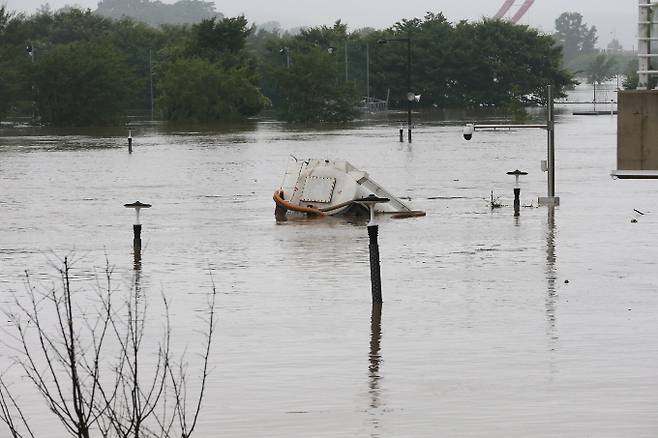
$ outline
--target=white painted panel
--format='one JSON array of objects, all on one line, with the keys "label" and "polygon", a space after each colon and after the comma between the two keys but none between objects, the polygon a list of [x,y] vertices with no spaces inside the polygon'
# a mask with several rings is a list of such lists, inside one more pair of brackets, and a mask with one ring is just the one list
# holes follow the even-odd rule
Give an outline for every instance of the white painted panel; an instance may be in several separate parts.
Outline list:
[{"label": "white painted panel", "polygon": [[334,188],[336,183],[336,179],[331,177],[320,177],[310,176],[306,178],[301,200],[305,202],[330,203],[333,195]]}]

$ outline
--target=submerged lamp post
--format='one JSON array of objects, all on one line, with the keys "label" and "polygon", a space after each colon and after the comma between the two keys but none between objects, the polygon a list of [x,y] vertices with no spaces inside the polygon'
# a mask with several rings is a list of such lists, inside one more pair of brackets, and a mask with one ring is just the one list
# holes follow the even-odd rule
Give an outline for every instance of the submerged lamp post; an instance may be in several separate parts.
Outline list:
[{"label": "submerged lamp post", "polygon": [[[402,37],[398,38],[389,38],[377,40],[378,44],[384,44],[397,41],[407,43],[407,95],[406,93],[407,100],[407,118],[408,138],[408,142],[412,143],[412,131],[411,108],[412,103],[414,100],[418,101],[421,97],[414,94],[411,90],[411,39],[408,37]],[[402,143],[403,137],[401,134],[400,140]]]},{"label": "submerged lamp post", "polygon": [[528,173],[517,169],[506,174],[515,176],[514,199],[514,216],[520,216],[520,190],[521,192],[519,181],[520,176],[528,175]]},{"label": "submerged lamp post", "polygon": [[133,246],[136,254],[141,251],[141,225],[139,217],[140,211],[143,208],[150,208],[152,204],[147,204],[137,201],[133,203],[124,204],[124,207],[131,208],[135,210],[136,216],[135,222],[133,226]]},{"label": "submerged lamp post", "polygon": [[542,171],[548,172],[547,179],[547,197],[538,197],[539,205],[550,206],[556,206],[560,204],[560,198],[555,195],[555,132],[554,109],[554,101],[553,86],[547,85],[547,119],[545,124],[495,125],[487,125],[467,124],[463,130],[463,136],[465,140],[471,140],[475,131],[482,130],[515,129],[545,129],[547,132],[547,160],[542,160]]},{"label": "submerged lamp post", "polygon": [[378,241],[378,225],[376,225],[374,220],[376,204],[390,202],[389,198],[376,197],[373,193],[367,197],[352,201],[368,208],[370,215],[370,220],[367,225],[369,238],[370,267],[371,273],[371,288],[373,304],[382,304],[381,282],[380,269],[380,263]]}]

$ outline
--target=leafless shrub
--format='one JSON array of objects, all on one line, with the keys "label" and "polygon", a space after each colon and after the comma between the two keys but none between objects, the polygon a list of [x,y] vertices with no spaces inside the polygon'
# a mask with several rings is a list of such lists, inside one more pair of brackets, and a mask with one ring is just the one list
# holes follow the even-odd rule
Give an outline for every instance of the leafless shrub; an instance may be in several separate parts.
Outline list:
[{"label": "leafless shrub", "polygon": [[[155,364],[144,365],[142,350],[147,318],[147,301],[140,296],[137,286],[118,299],[112,283],[112,269],[107,262],[102,283],[98,285],[94,309],[90,311],[81,307],[71,287],[71,263],[65,257],[59,270],[60,284],[45,290],[35,287],[26,272],[27,298],[15,296],[13,309],[4,311],[11,323],[7,343],[14,353],[14,363],[46,402],[50,410],[72,437],[89,438],[96,435],[106,438],[174,437],[189,438],[194,430],[200,413],[208,376],[208,365],[216,321],[215,305],[216,289],[214,282],[208,300],[205,322],[200,389],[188,409],[188,375],[183,354],[176,364],[172,362],[169,302],[163,294],[164,326],[155,353]],[[4,377],[0,375],[0,417],[14,438],[35,438],[15,396],[10,390]],[[45,321],[54,318],[54,324]]]}]

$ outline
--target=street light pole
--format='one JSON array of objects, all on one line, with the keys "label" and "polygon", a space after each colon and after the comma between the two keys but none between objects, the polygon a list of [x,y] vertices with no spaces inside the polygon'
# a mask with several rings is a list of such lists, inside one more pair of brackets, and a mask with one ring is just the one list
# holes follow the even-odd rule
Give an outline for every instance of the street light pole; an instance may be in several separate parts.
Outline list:
[{"label": "street light pole", "polygon": [[485,125],[467,124],[463,132],[464,140],[472,140],[473,134],[476,130],[520,129],[545,129],[547,132],[547,160],[542,160],[542,171],[548,172],[547,179],[547,197],[539,197],[538,202],[540,206],[558,206],[560,203],[560,198],[555,195],[555,173],[556,169],[555,162],[555,123],[554,100],[555,93],[553,85],[547,85],[547,101],[546,124],[496,125],[497,124]]},{"label": "street light pole", "polygon": [[370,100],[370,64],[369,47],[369,43],[366,43],[366,87],[367,103],[369,106]]},{"label": "street light pole", "polygon": [[407,101],[408,109],[407,107],[408,117],[408,142],[410,143],[412,142],[411,107],[412,103],[410,98],[409,100],[409,93],[412,93],[411,88],[411,39],[406,37],[407,45],[407,86],[408,92]]},{"label": "street light pole", "polygon": [[547,155],[548,179],[547,200],[544,202],[554,203],[556,198],[555,197],[555,128],[554,105],[554,94],[552,85],[547,85],[547,132],[548,148]]},{"label": "street light pole", "polygon": [[[400,38],[394,38],[377,40],[379,44],[384,44],[389,41],[407,42],[407,91],[406,95],[407,101],[407,116],[408,142],[412,143],[412,124],[411,113],[412,101],[416,99],[415,93],[412,92],[411,87],[411,37],[404,37]],[[400,130],[400,141],[403,141],[402,127]]]},{"label": "street light pole", "polygon": [[348,80],[348,48],[347,39],[345,42],[344,52],[345,68],[345,82],[349,81]]},{"label": "street light pole", "polygon": [[149,71],[150,93],[150,103],[151,117],[151,121],[154,121],[154,99],[153,80],[152,57],[152,50],[153,49],[149,48]]}]

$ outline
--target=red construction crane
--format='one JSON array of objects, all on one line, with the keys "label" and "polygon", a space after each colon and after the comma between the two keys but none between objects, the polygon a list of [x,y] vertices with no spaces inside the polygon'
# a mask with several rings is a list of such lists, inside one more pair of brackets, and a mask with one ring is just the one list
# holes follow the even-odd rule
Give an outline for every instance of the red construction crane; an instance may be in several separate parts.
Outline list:
[{"label": "red construction crane", "polygon": [[[523,4],[520,7],[517,11],[512,17],[510,21],[515,24],[518,23],[527,12],[533,4],[535,0],[524,0]],[[495,19],[500,19],[511,9],[515,2],[515,0],[505,0],[503,4],[499,10],[494,16]]]},{"label": "red construction crane", "polygon": [[515,0],[505,0],[505,1],[497,13],[495,14],[494,19],[499,19],[503,17],[509,10],[513,5]]}]

